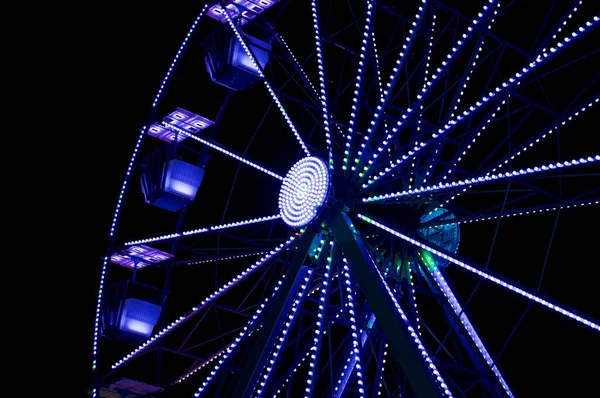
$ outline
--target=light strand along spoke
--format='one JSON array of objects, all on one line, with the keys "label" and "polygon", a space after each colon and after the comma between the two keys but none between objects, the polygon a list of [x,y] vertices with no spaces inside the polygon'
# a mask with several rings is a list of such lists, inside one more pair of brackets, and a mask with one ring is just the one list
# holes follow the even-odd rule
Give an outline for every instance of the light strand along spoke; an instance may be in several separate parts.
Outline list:
[{"label": "light strand along spoke", "polygon": [[[287,378],[283,381],[274,394],[273,397],[274,398],[280,394],[284,388],[286,384],[290,382],[293,376],[302,365],[311,355],[312,350],[309,348],[313,347],[307,345],[306,347],[300,355],[294,366],[293,364],[291,369],[287,373]],[[341,311],[335,316],[333,320],[329,321],[330,324],[333,324],[340,316],[342,312]],[[327,328],[325,328],[322,335],[327,335]],[[319,290],[320,289],[316,289],[312,292]],[[313,293],[311,292],[308,294],[310,295]]]},{"label": "light strand along spoke", "polygon": [[[345,388],[356,366],[357,360],[354,350],[353,346],[345,357],[346,360],[343,367],[340,372],[336,385],[334,389],[334,398],[341,398],[345,390]],[[363,329],[360,335],[360,342],[361,348],[364,346],[367,339],[368,338],[367,331]],[[374,323],[375,316],[371,314],[371,319]],[[360,359],[360,355],[358,358]]]},{"label": "light strand along spoke", "polygon": [[[584,102],[584,105],[576,107],[571,112],[566,112],[563,116],[552,123],[551,127],[547,127],[538,133],[533,135],[530,139],[521,145],[506,156],[502,158],[492,166],[486,169],[491,171],[487,171],[485,175],[488,176],[500,169],[516,158],[523,154],[530,148],[536,147],[535,145],[551,135],[559,128],[557,125],[563,126],[573,119],[592,107],[595,104],[599,102],[600,98],[596,96],[589,100]],[[470,186],[464,188],[461,193],[457,193],[445,201],[441,206],[442,207],[449,203],[472,187]]]},{"label": "light strand along spoke", "polygon": [[[450,115],[448,119],[453,119],[455,116],[457,111],[463,95],[468,86],[470,79],[470,77],[474,71],[477,64],[476,60],[480,58],[480,54],[484,47],[485,40],[485,36],[479,36],[478,42],[476,46],[477,49],[474,53],[471,59],[472,62],[467,67],[467,73],[463,75],[464,82],[461,87],[458,91],[455,96],[455,102]],[[496,10],[486,30],[490,31],[495,20],[495,16],[498,14]],[[501,7],[500,1],[497,5],[497,9]]]},{"label": "light strand along spoke", "polygon": [[197,372],[207,366],[212,362],[225,354],[227,349],[232,345],[229,344],[214,355],[208,359],[207,359],[177,379],[170,384],[174,385],[184,381]]},{"label": "light strand along spoke", "polygon": [[286,241],[275,248],[241,273],[203,300],[186,315],[179,318],[163,329],[148,340],[112,366],[114,370],[146,350],[157,341],[188,320],[203,309],[207,307],[210,303],[217,299],[237,285],[237,283],[244,279],[259,269],[269,260],[275,255],[291,244],[295,240],[295,236],[291,236]]},{"label": "light strand along spoke", "polygon": [[224,15],[234,34],[246,53],[263,82],[268,91],[284,118],[288,126],[299,143],[307,156],[311,156],[311,154],[293,123],[284,108],[276,93],[267,80],[254,55],[243,38],[241,34],[234,24],[227,8],[224,8]]},{"label": "light strand along spoke", "polygon": [[297,363],[295,367],[293,367],[289,373],[290,374],[277,389],[272,398],[276,398],[282,391],[288,383],[289,383],[293,376],[297,371],[309,357],[310,353],[309,349],[301,358]]},{"label": "light strand along spoke", "polygon": [[303,301],[307,294],[309,283],[313,270],[309,270],[304,278],[304,282],[301,286],[296,299],[295,299],[291,309],[291,313],[285,322],[280,335],[273,351],[271,354],[271,358],[266,366],[265,372],[262,376],[257,391],[256,389],[257,398],[260,398],[264,393],[267,387],[268,382],[273,370],[276,366],[278,357],[287,341],[298,313],[298,308],[302,305]]},{"label": "light strand along spoke", "polygon": [[[434,39],[436,15],[432,12],[431,19],[431,25],[429,35],[427,42],[427,54],[425,60],[425,65],[423,69],[423,84],[421,89],[425,89],[429,78],[430,71],[429,70]],[[422,123],[422,113],[424,106],[422,103],[420,106],[420,112],[418,117],[416,133],[417,138],[421,134]],[[434,162],[432,161],[425,176],[424,183],[433,167]],[[411,173],[409,180],[409,189],[412,189],[412,185],[414,176],[414,173]],[[414,159],[411,168],[414,170],[416,166],[416,159]],[[434,157],[436,156],[439,150],[438,148],[435,152]],[[363,175],[359,176],[363,178]],[[386,133],[387,136],[387,130]]]},{"label": "light strand along spoke", "polygon": [[411,293],[410,300],[409,300],[414,310],[415,324],[417,328],[419,336],[421,336],[421,332],[420,330],[421,326],[421,322],[419,318],[419,316],[416,298],[415,291],[415,286],[413,280],[413,272],[412,267],[409,266],[408,275],[409,275],[410,289]]},{"label": "light strand along spoke", "polygon": [[184,231],[180,233],[175,233],[164,235],[148,238],[125,242],[124,245],[127,246],[158,242],[166,240],[188,236],[196,235],[208,232],[243,226],[275,220],[281,218],[279,214],[270,216],[252,219],[228,223],[202,228]]},{"label": "light strand along spoke", "polygon": [[328,153],[328,163],[330,170],[334,169],[332,150],[332,144],[329,123],[329,116],[327,92],[325,74],[325,70],[322,51],[322,38],[319,25],[319,18],[316,0],[311,0],[311,6],[312,14],[318,65],[318,70],[320,90],[320,99],[322,111],[323,125]]},{"label": "light strand along spoke", "polygon": [[401,306],[399,304],[394,294],[377,267],[374,268],[374,269],[381,282],[400,317],[404,323],[420,353],[423,359],[427,364],[428,369],[433,379],[434,379],[444,395],[449,398],[453,398],[453,394],[449,389],[442,376],[431,357],[427,351],[421,339],[418,335],[418,331],[413,328],[409,320]]},{"label": "light strand along spoke", "polygon": [[508,172],[501,174],[492,174],[465,180],[456,181],[448,183],[440,183],[436,185],[410,190],[388,194],[379,195],[361,199],[363,202],[367,203],[409,196],[418,195],[425,193],[429,193],[450,190],[463,186],[470,186],[492,182],[500,181],[506,179],[517,177],[529,176],[543,172],[569,168],[588,164],[592,164],[600,162],[600,155],[595,155],[585,158],[576,159],[569,161],[559,162],[535,167]]},{"label": "light strand along spoke", "polygon": [[[390,173],[407,160],[413,157],[424,148],[428,147],[432,142],[436,142],[444,135],[452,131],[469,117],[484,106],[492,99],[506,95],[526,77],[543,65],[554,56],[560,53],[585,34],[591,31],[598,23],[600,17],[594,15],[593,20],[589,21],[575,30],[558,43],[556,47],[551,47],[548,51],[544,51],[538,54],[533,61],[516,73],[506,81],[499,85],[458,116],[447,123],[435,133],[432,135],[432,139],[421,143],[399,159],[390,167],[384,169],[362,186],[363,189],[379,180]],[[405,113],[399,123],[401,124],[407,116]]]},{"label": "light strand along spoke", "polygon": [[209,5],[207,1],[192,24],[173,59],[166,73],[156,94],[152,104],[152,108],[156,108],[160,102],[163,96],[167,86],[170,81],[172,77],[176,67],[180,60],[197,26],[201,19],[204,15]]},{"label": "light strand along spoke", "polygon": [[296,68],[301,72],[303,76],[315,95],[319,98],[319,94],[313,84],[310,80],[307,74],[298,60],[281,34],[277,31],[276,36],[278,40],[285,48],[288,52],[294,62]]},{"label": "light strand along spoke", "polygon": [[463,150],[462,153],[458,152],[456,159],[448,169],[444,176],[441,178],[441,182],[447,180],[455,169],[459,162],[468,154],[470,149],[474,146],[477,140],[495,118],[497,113],[499,112],[506,103],[510,96],[508,96],[507,100],[503,100],[492,113],[489,117],[478,130],[477,133],[473,133],[473,137],[470,142]]},{"label": "light strand along spoke", "polygon": [[258,252],[248,253],[231,255],[214,258],[205,259],[201,260],[196,260],[188,261],[183,264],[187,265],[196,265],[203,264],[211,262],[217,262],[229,260],[254,256],[262,255],[268,252],[264,251],[260,251]]},{"label": "light strand along spoke", "polygon": [[[380,122],[389,101],[392,97],[393,90],[399,80],[406,61],[410,54],[417,35],[425,15],[427,7],[427,0],[422,0],[418,8],[419,12],[415,14],[415,18],[410,27],[408,36],[406,38],[395,64],[385,89],[376,108],[376,112],[373,117],[367,130],[363,137],[363,144],[366,146],[373,137],[378,128]],[[369,152],[365,149],[360,157],[355,157],[353,165],[355,166],[359,164],[361,159],[365,157]]]},{"label": "light strand along spoke", "polygon": [[[488,175],[509,164],[508,163],[521,155],[541,141],[551,135],[553,131],[558,129],[560,127],[552,127],[542,134],[537,135],[514,150],[508,155],[494,166],[490,172],[485,174]],[[592,106],[600,101],[600,97],[595,97],[580,108],[573,111],[565,115],[564,119],[560,121],[560,125],[563,126],[573,119],[592,107]]]},{"label": "light strand along spoke", "polygon": [[282,181],[284,180],[284,177],[277,174],[253,162],[248,160],[237,154],[218,145],[213,142],[192,134],[174,125],[165,122],[161,123],[166,127],[175,131],[176,132],[201,143],[215,150],[232,158],[258,170],[270,176]]},{"label": "light strand along spoke", "polygon": [[358,330],[356,318],[358,315],[355,313],[354,306],[355,299],[352,287],[352,281],[347,259],[343,258],[343,266],[341,271],[343,283],[345,285],[346,301],[348,308],[348,313],[350,322],[352,342],[352,361],[354,365],[348,372],[352,372],[354,368],[356,371],[358,387],[358,394],[360,398],[365,398],[365,392],[364,388],[366,387],[364,378],[362,362],[360,351],[362,347],[361,340],[359,337],[360,333],[362,336],[363,330]]},{"label": "light strand along spoke", "polygon": [[[123,181],[113,216],[110,228],[109,237],[111,242],[115,234],[117,224],[120,217],[123,201],[128,188],[134,166],[137,160],[137,155],[146,134],[147,125],[144,125],[141,129],[139,134],[127,168],[126,175]],[[186,36],[183,40],[164,77],[152,103],[152,110],[151,117],[153,116],[157,105],[164,94],[164,90],[169,82],[173,72],[178,64],[182,54],[186,48],[190,39],[208,7],[208,3],[206,3],[194,20]],[[100,320],[102,304],[102,294],[109,262],[109,257],[104,257],[100,277],[94,325],[92,359],[92,369],[95,378],[97,375],[98,350],[100,327]],[[98,398],[98,390],[95,385],[92,391],[92,398]]]},{"label": "light strand along spoke", "polygon": [[378,385],[375,396],[380,396],[381,394],[381,390],[383,382],[384,373],[386,360],[386,356],[388,355],[388,345],[389,344],[385,343],[383,351],[383,355],[381,367],[379,374],[378,381],[379,379]]},{"label": "light strand along spoke", "polygon": [[400,118],[396,125],[381,143],[378,148],[374,150],[363,170],[365,172],[373,165],[380,155],[388,146],[392,142],[394,137],[401,131],[404,124],[414,113],[420,111],[422,105],[425,101],[446,72],[458,57],[457,56],[462,50],[473,35],[475,31],[475,27],[483,21],[491,19],[497,13],[496,9],[498,4],[498,0],[488,0],[488,4],[483,6],[483,11],[478,14],[478,18],[474,20],[467,30],[455,44],[442,62],[441,68],[439,66],[421,91],[417,96],[417,100]]},{"label": "light strand along spoke", "polygon": [[[377,47],[376,37],[374,28],[371,31],[371,39],[373,47],[373,51],[375,62],[374,66],[376,70],[378,92],[380,101],[383,102],[384,100],[384,92],[380,69],[379,57]],[[359,147],[357,149],[357,156],[359,159],[362,155],[364,150],[366,150],[366,140],[363,140]],[[387,122],[385,118],[384,112],[381,113],[384,118],[384,131],[387,135],[388,127]],[[351,166],[352,173],[356,171],[356,163]],[[362,173],[359,173],[359,177],[362,177]]]},{"label": "light strand along spoke", "polygon": [[450,220],[433,221],[421,225],[422,228],[451,224],[461,224],[485,221],[498,219],[539,213],[581,207],[600,204],[600,200],[596,199],[590,199],[586,200],[579,200],[559,205],[545,205],[527,208],[523,209],[507,210],[503,212],[488,213],[477,217],[460,217]]},{"label": "light strand along spoke", "polygon": [[588,318],[579,315],[572,310],[567,309],[563,306],[555,304],[546,299],[539,297],[536,292],[516,286],[513,282],[509,282],[506,278],[501,278],[493,275],[488,271],[484,271],[478,266],[471,265],[448,252],[440,248],[435,248],[429,244],[413,238],[399,232],[387,226],[361,214],[357,214],[358,218],[414,245],[430,252],[435,255],[445,259],[483,278],[518,294],[526,298],[544,306],[558,313],[587,326],[597,331],[600,331],[600,324]]},{"label": "light strand along spoke", "polygon": [[[558,27],[556,31],[548,41],[556,40],[557,37],[567,25],[578,8],[582,4],[581,0],[574,4],[574,5],[570,12],[564,16],[561,22],[557,25]],[[522,151],[526,151],[528,147],[532,147],[541,140],[552,134],[556,127],[552,127],[546,133],[535,136],[529,143],[529,145],[525,145],[521,147],[514,156],[513,158],[520,155]],[[502,167],[509,162],[508,158],[504,163],[499,163],[492,169],[491,173],[494,173],[498,169]],[[446,205],[462,194],[458,193],[445,201]],[[581,110],[570,116],[567,120],[571,120],[573,117],[586,110],[585,105]],[[501,106],[507,102],[510,98],[509,94],[506,99],[502,103],[496,110],[497,113]],[[481,133],[480,132],[473,140],[471,144],[474,144],[477,138]],[[448,169],[448,174],[452,173],[452,169]],[[563,119],[562,123],[563,125],[567,122]],[[598,98],[596,98],[594,102],[598,102]],[[463,152],[462,157],[467,153]],[[465,188],[463,192],[467,190],[469,188]],[[587,106],[591,107],[592,103]],[[544,52],[545,48],[541,50]],[[482,130],[486,128],[483,126]],[[459,157],[458,161],[460,161]]]},{"label": "light strand along spoke", "polygon": [[459,319],[462,324],[465,328],[468,334],[483,358],[494,374],[500,383],[507,395],[512,398],[514,396],[497,367],[474,328],[444,277],[438,268],[430,270],[433,279],[447,300],[450,306]]},{"label": "light strand along spoke", "polygon": [[[354,348],[352,348],[345,357],[347,361],[343,362],[344,366],[341,370],[334,391],[333,398],[340,398],[345,391],[345,387],[355,367],[357,359],[354,353]],[[368,331],[364,329],[361,329],[360,334],[360,348],[364,347],[368,338]],[[368,318],[367,327],[370,331],[375,321],[375,315],[371,312],[369,310],[370,316],[365,316]],[[340,310],[341,312],[336,318],[345,310],[345,306]],[[343,283],[342,279],[339,283]]]},{"label": "light strand along spoke", "polygon": [[360,104],[362,96],[362,85],[366,72],[367,68],[365,64],[370,47],[369,43],[373,43],[374,40],[371,34],[374,17],[372,14],[373,5],[371,0],[366,0],[366,19],[364,29],[362,35],[361,51],[360,52],[353,99],[352,100],[350,117],[348,131],[347,129],[345,148],[344,152],[342,169],[347,172],[348,162],[352,152],[352,139],[355,134],[355,125],[361,109]]},{"label": "light strand along spoke", "polygon": [[[562,32],[563,28],[567,26],[568,21],[572,18],[573,14],[578,10],[578,6],[582,5],[582,1],[579,1],[567,15],[566,13],[562,22],[559,26],[554,35],[552,35],[552,40],[556,39],[558,34]],[[492,114],[491,118],[485,123],[481,130],[472,140],[471,144],[463,151],[462,156],[458,158],[456,163],[454,163],[454,167],[455,165],[462,160],[460,159],[465,156],[467,152],[472,146],[480,135],[485,129],[495,115],[496,114]],[[495,112],[495,113],[499,112],[500,108],[506,103],[506,101],[510,99],[510,94],[506,100],[502,101],[502,102],[498,107]],[[452,173],[453,169],[451,167],[447,172],[446,176],[443,177],[443,180],[446,180],[448,175]],[[455,118],[454,110],[450,118]],[[478,52],[482,50],[482,46],[480,46]],[[519,151],[515,156],[521,155]],[[463,89],[467,87],[465,82],[465,86]],[[550,135],[553,130],[550,130]],[[483,44],[483,37],[481,41]],[[492,173],[496,171],[495,168]],[[530,145],[533,146],[534,142]],[[541,138],[545,138],[545,135]],[[498,166],[502,168],[502,165]],[[453,109],[456,110],[456,107]],[[475,66],[475,64],[472,65]]]},{"label": "light strand along spoke", "polygon": [[209,388],[216,375],[223,364],[230,359],[231,355],[240,344],[255,330],[254,327],[259,317],[263,311],[270,298],[274,296],[282,285],[285,274],[284,274],[273,290],[271,296],[265,298],[249,322],[235,339],[233,343],[226,349],[226,353],[218,362],[207,378],[198,389],[198,391],[193,395],[198,398],[203,392]]},{"label": "light strand along spoke", "polygon": [[556,40],[557,37],[567,25],[569,21],[578,10],[578,7],[582,5],[583,1],[584,0],[580,0],[576,2],[575,1],[570,11],[564,14],[562,20],[557,23],[556,28],[557,26],[556,32],[551,36],[553,37],[546,39],[549,44],[552,40]]},{"label": "light strand along spoke", "polygon": [[311,359],[309,363],[307,385],[305,389],[305,397],[310,397],[314,396],[314,387],[320,374],[318,368],[320,361],[321,350],[322,344],[322,340],[328,325],[327,319],[329,306],[330,287],[332,279],[332,274],[331,264],[334,246],[334,241],[329,241],[329,255],[324,266],[324,272],[322,280],[318,305],[316,328],[314,332],[313,342],[309,350]]}]

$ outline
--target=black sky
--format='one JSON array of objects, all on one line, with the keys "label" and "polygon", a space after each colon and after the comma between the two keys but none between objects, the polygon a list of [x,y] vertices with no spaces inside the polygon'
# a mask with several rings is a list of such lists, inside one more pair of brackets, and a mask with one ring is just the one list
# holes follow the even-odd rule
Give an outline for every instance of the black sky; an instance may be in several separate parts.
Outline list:
[{"label": "black sky", "polygon": [[[73,151],[73,155],[87,171],[90,183],[85,184],[81,209],[83,233],[74,239],[80,239],[87,249],[78,267],[85,270],[78,275],[81,279],[81,332],[74,341],[81,342],[81,360],[74,370],[81,375],[82,387],[88,385],[91,359],[91,339],[100,260],[107,243],[107,232],[127,164],[140,127],[144,122],[155,92],[173,55],[200,7],[198,2],[180,2],[159,4],[129,5],[103,3],[94,10],[93,22],[85,24],[89,42],[78,61],[83,61],[80,89],[88,94],[80,99],[94,124],[80,148]],[[597,367],[589,355],[599,354],[598,336],[554,315],[548,315],[548,310],[533,309],[530,313],[514,342],[506,353],[506,362],[515,366],[503,370],[508,378],[518,378],[521,391],[538,391],[542,394],[552,394],[554,380],[564,388],[571,385],[576,397],[593,388]],[[596,278],[600,277],[600,261],[597,254],[597,225],[600,220],[598,211],[584,212],[577,210],[561,219],[556,242],[558,253],[551,265],[546,288],[549,295],[598,318],[600,312]],[[517,317],[526,306],[525,302],[486,284],[474,311],[479,313],[481,328],[490,333],[508,333],[504,327],[497,327],[497,317],[508,305]],[[514,243],[510,237],[523,236],[523,230],[507,223],[504,241],[500,242],[501,259],[509,263],[514,256],[521,259],[528,256],[526,246],[521,242]],[[531,234],[543,227],[541,241],[547,241],[549,233],[547,221],[533,219],[525,222]],[[525,260],[508,266],[509,277],[519,280],[519,268],[527,264]],[[466,278],[465,286],[472,286],[476,281],[460,269],[450,273],[451,278]],[[520,282],[535,287],[538,273],[523,276]],[[556,362],[556,366],[544,367],[546,374],[540,375],[536,368],[537,363]],[[479,243],[464,243],[476,251]],[[531,261],[539,261],[541,246]],[[527,372],[531,372],[531,385],[527,385]],[[485,316],[487,304],[494,309]],[[508,324],[514,324],[515,316],[511,315]],[[585,124],[580,129],[589,129],[591,124]]]}]

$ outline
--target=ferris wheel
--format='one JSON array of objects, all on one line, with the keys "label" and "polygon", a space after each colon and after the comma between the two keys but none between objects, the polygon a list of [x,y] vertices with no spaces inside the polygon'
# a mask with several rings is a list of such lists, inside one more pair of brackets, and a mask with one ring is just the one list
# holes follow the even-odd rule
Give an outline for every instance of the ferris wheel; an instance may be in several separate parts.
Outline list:
[{"label": "ferris wheel", "polygon": [[[147,123],[142,127],[131,156],[110,227],[110,244],[102,265],[93,338],[93,396],[357,397],[514,397],[529,377],[504,366],[502,356],[527,316],[537,310],[600,340],[598,314],[573,308],[545,293],[541,283],[556,271],[557,230],[573,236],[600,217],[600,146],[589,126],[597,121],[600,96],[598,45],[599,6],[596,1],[546,2],[533,6],[529,1],[484,0],[473,4],[451,0],[395,2],[373,0],[338,2],[259,0],[229,0],[204,4],[179,48],[152,103]],[[565,226],[558,221],[572,213],[572,222]]]}]

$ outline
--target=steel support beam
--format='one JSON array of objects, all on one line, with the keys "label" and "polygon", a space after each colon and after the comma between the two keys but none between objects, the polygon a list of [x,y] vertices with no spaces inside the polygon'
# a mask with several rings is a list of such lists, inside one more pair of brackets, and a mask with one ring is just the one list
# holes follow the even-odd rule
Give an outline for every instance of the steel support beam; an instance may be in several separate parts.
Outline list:
[{"label": "steel support beam", "polygon": [[[338,389],[336,397],[341,397],[345,390],[347,384],[350,378],[355,372],[348,370],[340,380],[339,384],[337,385]],[[356,362],[356,357],[352,351],[351,351],[347,357],[346,361],[343,362],[344,365],[348,364],[348,369],[354,369]],[[367,330],[363,330],[363,331],[360,335],[360,350],[363,350],[363,348],[367,339]],[[375,316],[371,313],[369,321],[375,321]]]},{"label": "steel support beam", "polygon": [[290,309],[297,290],[300,286],[302,281],[307,268],[302,266],[307,256],[310,245],[318,227],[318,223],[313,223],[298,240],[298,244],[296,252],[280,288],[271,300],[265,312],[262,328],[258,331],[256,339],[250,352],[242,366],[241,374],[234,387],[232,396],[242,398],[250,397],[265,365],[267,357],[280,330],[286,315]]},{"label": "steel support beam", "polygon": [[375,315],[388,342],[390,348],[392,361],[401,367],[417,397],[421,398],[440,397],[442,393],[429,371],[428,367],[409,332],[394,303],[383,285],[383,281],[378,276],[378,270],[361,238],[355,234],[349,222],[340,211],[331,217],[331,228],[334,234],[336,243],[347,259],[352,272]]},{"label": "steel support beam", "polygon": [[458,339],[462,345],[477,371],[479,381],[491,397],[503,397],[507,395],[499,381],[492,372],[490,367],[485,361],[482,355],[475,345],[473,338],[468,332],[466,328],[461,321],[459,316],[455,313],[436,284],[432,279],[431,272],[419,257],[418,260],[420,268],[427,273],[428,277],[424,279],[432,291],[436,293],[438,301],[443,311],[449,327],[453,330]]}]

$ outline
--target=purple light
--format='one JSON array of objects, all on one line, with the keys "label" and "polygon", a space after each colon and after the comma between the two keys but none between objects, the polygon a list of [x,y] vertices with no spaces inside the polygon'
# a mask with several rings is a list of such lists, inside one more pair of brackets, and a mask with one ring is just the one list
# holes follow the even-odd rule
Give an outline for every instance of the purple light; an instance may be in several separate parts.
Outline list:
[{"label": "purple light", "polygon": [[[224,10],[221,5],[217,3],[208,10],[207,15],[208,16],[220,22],[225,23],[226,21]],[[226,4],[225,7],[231,14],[234,17],[238,17],[239,13],[236,6],[232,4]]]},{"label": "purple light", "polygon": [[204,169],[200,167],[189,164],[177,159],[169,161],[165,171],[166,173],[165,180],[164,191],[181,196],[191,201],[195,198],[197,191],[201,184],[204,174]]},{"label": "purple light", "polygon": [[[152,124],[148,129],[148,135],[168,142],[172,141],[172,139],[168,137],[167,137],[171,131],[168,129],[157,124]],[[180,141],[186,138],[188,138],[184,136],[180,136],[179,141]]]},{"label": "purple light", "polygon": [[[202,7],[200,12],[197,16],[172,61],[153,100],[152,107],[154,110],[164,94],[164,90],[169,83],[172,73],[175,69],[179,61],[181,55],[187,46],[189,39],[195,31],[197,25],[208,7],[208,3]],[[141,130],[139,135],[132,155],[130,159],[125,179],[123,181],[116,206],[111,223],[109,237],[113,237],[115,232],[116,226],[119,219],[122,202],[130,182],[133,167],[137,158],[138,151],[146,134],[146,125],[144,125]],[[108,257],[104,257],[102,266],[97,303],[94,325],[93,339],[92,362],[92,368],[95,373],[97,364],[99,332],[99,326],[102,302],[102,291],[104,286],[108,262]],[[98,389],[93,387],[92,392],[92,398],[98,397]]]},{"label": "purple light", "polygon": [[171,128],[181,134],[199,142],[217,151],[234,159],[254,168],[271,176],[280,180],[284,179],[283,177],[265,168],[260,166],[255,163],[243,158],[235,153],[231,152],[212,142],[190,134],[184,130],[172,125],[167,125],[167,127]]},{"label": "purple light", "polygon": [[[181,108],[175,108],[177,109],[163,118],[163,122],[169,125],[175,126],[192,134],[196,134],[213,125],[214,122],[204,117]],[[175,141],[180,142],[186,139],[188,136],[170,128],[156,123],[150,126],[148,130],[148,135],[149,135],[167,142]]]},{"label": "purple light", "polygon": [[158,305],[132,298],[130,298],[125,300],[123,307],[119,328],[120,330],[148,338],[152,333],[152,331],[158,320],[162,308]]},{"label": "purple light", "polygon": [[[224,2],[226,8],[232,17],[237,17],[241,13],[242,17],[241,22],[243,24],[249,20],[262,13],[281,0],[229,0]],[[210,8],[207,13],[208,16],[222,23],[227,23],[227,21],[221,4],[217,3]]]},{"label": "purple light", "polygon": [[273,256],[285,248],[287,248],[290,243],[294,241],[295,236],[291,236],[287,241],[281,244],[266,254],[248,268],[203,300],[186,315],[180,317],[171,323],[148,340],[116,363],[112,365],[112,369],[116,369],[145,350],[156,341],[174,329],[206,307],[208,304],[217,299],[234,287],[240,281],[250,274],[259,269]]},{"label": "purple light", "polygon": [[[266,79],[261,70],[258,70],[258,73],[268,91],[281,113],[293,134],[300,144],[307,156],[311,156],[311,154],[291,119],[290,118],[274,90]],[[240,32],[234,23],[230,15],[225,12],[225,17],[232,31],[250,58],[257,63],[250,51],[250,50]]]},{"label": "purple light", "polygon": [[234,33],[227,30],[219,30],[213,34],[213,40],[215,45],[208,48],[205,58],[205,65],[212,81],[234,91],[244,90],[265,76],[261,72],[269,60],[269,55],[272,48],[270,44],[246,34],[244,34],[243,39],[238,39]]},{"label": "purple light", "polygon": [[[237,67],[251,73],[258,75],[257,69],[253,61],[245,51],[241,43],[233,37],[232,38],[233,50],[231,62],[232,66]],[[253,54],[261,69],[264,69],[268,61],[271,47],[268,43],[259,40],[246,34],[245,37]]]},{"label": "purple light", "polygon": [[163,122],[170,124],[180,127],[192,133],[197,133],[202,130],[214,124],[214,122],[208,119],[179,107],[174,111],[167,116],[163,118]]},{"label": "purple light", "polygon": [[137,269],[140,269],[152,264],[156,264],[169,259],[174,258],[174,256],[166,252],[143,245],[135,245],[127,248],[118,253],[112,254],[110,258],[112,263],[131,269],[135,268],[134,260],[137,261]]}]

